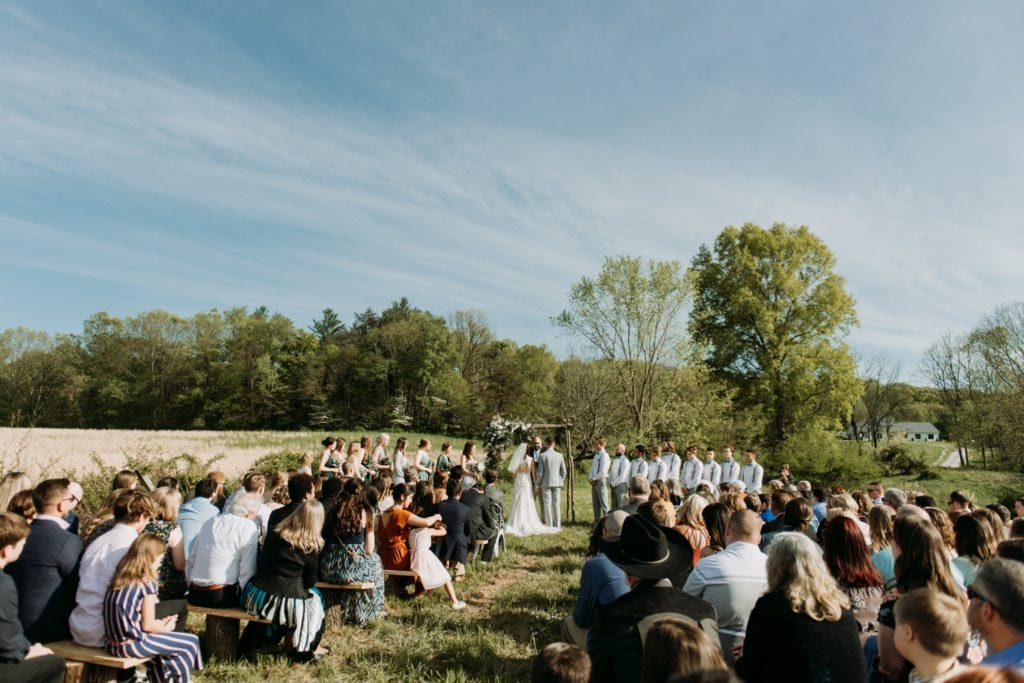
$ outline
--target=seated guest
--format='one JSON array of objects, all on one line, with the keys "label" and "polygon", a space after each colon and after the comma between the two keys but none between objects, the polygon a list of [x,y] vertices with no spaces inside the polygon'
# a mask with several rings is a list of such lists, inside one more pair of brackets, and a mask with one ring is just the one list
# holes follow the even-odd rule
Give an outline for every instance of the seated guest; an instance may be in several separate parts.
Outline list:
[{"label": "seated guest", "polygon": [[[412,529],[409,535],[410,563],[410,569],[415,572],[418,578],[419,589],[415,595],[419,596],[436,588],[443,587],[451,601],[452,609],[458,610],[466,608],[466,603],[458,599],[451,577],[446,568],[430,549],[433,538],[442,537],[446,534],[443,522],[437,522],[429,527]],[[423,499],[423,503],[429,503],[432,499],[429,493]]]},{"label": "seated guest", "polygon": [[848,607],[848,600],[829,573],[818,546],[803,534],[787,532],[777,536],[769,547],[767,563],[768,592],[758,599],[750,614],[740,655],[735,666],[737,674],[749,683],[779,680],[780,657],[784,658],[787,680],[863,683],[866,679],[866,667],[856,622]]},{"label": "seated guest", "polygon": [[982,661],[982,665],[1019,668],[1024,667],[1024,564],[1000,558],[994,558],[983,563],[977,572],[968,593],[969,601],[967,612],[968,623],[981,634],[988,646],[989,655]]},{"label": "seated guest", "polygon": [[591,662],[587,653],[578,647],[565,643],[551,643],[545,647],[535,659],[531,668],[531,683],[588,683],[591,675]]},{"label": "seated guest", "polygon": [[381,540],[379,552],[384,569],[409,570],[409,557],[408,538],[411,527],[429,527],[442,519],[438,513],[424,518],[413,514],[408,509],[413,502],[406,484],[397,484],[392,488],[393,506],[382,515],[381,524]]},{"label": "seated guest", "polygon": [[324,581],[332,583],[372,582],[376,588],[370,591],[342,591],[344,621],[362,626],[372,622],[384,614],[384,576],[381,561],[375,550],[374,510],[366,499],[363,483],[357,479],[348,479],[328,513],[323,530],[325,545],[320,560],[319,574]]},{"label": "seated guest", "polygon": [[707,499],[700,495],[692,494],[686,498],[678,510],[676,524],[674,528],[687,539],[694,551],[694,565],[698,563],[701,552],[709,543],[708,532],[701,514],[703,510],[708,504]]},{"label": "seated guest", "polygon": [[458,500],[459,483],[453,480],[449,480],[446,485],[446,498],[432,509],[439,514],[446,528],[446,533],[440,537],[435,547],[435,552],[439,559],[450,569],[454,569],[456,581],[462,580],[465,574],[465,565],[467,561],[468,545],[467,539],[470,533],[470,508]]},{"label": "seated guest", "polygon": [[[103,616],[103,603],[118,564],[133,542],[147,525],[157,514],[156,502],[144,493],[128,489],[118,497],[113,506],[114,526],[85,549],[79,568],[79,583],[76,595],[76,605],[69,619],[70,631],[74,642],[90,647],[101,647],[106,643]],[[158,609],[158,617],[167,616]]]},{"label": "seated guest", "polygon": [[705,506],[701,511],[701,516],[708,534],[708,541],[701,551],[701,557],[708,557],[717,553],[724,549],[727,543],[726,534],[729,520],[733,514],[723,503],[712,503]]},{"label": "seated guest", "polygon": [[247,612],[271,621],[269,625],[253,621],[249,622],[242,636],[241,651],[248,652],[265,644],[274,644],[290,629],[291,645],[299,662],[315,660],[328,653],[328,649],[319,647],[324,627],[324,609],[322,597],[315,588],[323,539],[324,513],[321,503],[309,498],[281,523],[271,528],[259,559],[256,573],[244,588],[241,601]]},{"label": "seated guest", "polygon": [[703,558],[690,574],[683,591],[712,603],[717,613],[718,634],[723,655],[727,663],[732,662],[732,649],[735,641],[744,637],[748,618],[755,603],[767,587],[766,557],[758,547],[762,523],[757,514],[747,509],[731,514],[725,533],[725,549],[711,556]]},{"label": "seated guest", "polygon": [[27,521],[31,523],[34,519],[36,515],[36,509],[33,498],[33,489],[25,489],[25,490],[15,493],[5,511],[13,512],[20,515]]},{"label": "seated guest", "polygon": [[319,500],[325,511],[329,511],[333,505],[337,497],[341,492],[346,480],[352,475],[344,475],[341,477],[333,477],[324,482]]},{"label": "seated guest", "polygon": [[187,619],[187,614],[156,619],[157,591],[156,566],[167,552],[164,542],[154,534],[143,533],[132,544],[118,565],[103,605],[107,652],[116,657],[153,657],[145,663],[150,676],[156,682],[186,682],[191,680],[191,670],[203,668],[198,636],[190,633],[173,633],[179,620]]},{"label": "seated guest", "polygon": [[12,563],[18,560],[29,534],[29,526],[25,520],[14,513],[0,512],[0,680],[16,682],[27,681],[43,683],[61,683],[65,678],[65,660],[37,642],[33,644],[24,634],[18,616],[18,592],[14,582],[5,570]]},{"label": "seated guest", "polygon": [[979,567],[984,561],[996,556],[997,547],[1000,540],[992,526],[977,512],[959,515],[954,522],[955,545],[957,555],[951,562],[960,570],[964,578],[964,586],[970,586]]},{"label": "seated guest", "polygon": [[[159,600],[164,603],[173,600],[181,600],[180,608],[188,608],[184,601],[189,586],[184,573],[186,565],[182,532],[177,523],[177,518],[181,501],[181,495],[176,488],[159,487],[150,493],[157,505],[157,515],[143,531],[157,535],[166,545],[166,553],[162,560],[158,573]],[[188,617],[186,610],[182,618]]]},{"label": "seated guest", "polygon": [[854,520],[845,516],[837,516],[830,521],[825,539],[824,559],[833,577],[850,602],[850,608],[858,625],[862,644],[873,634],[877,634],[877,617],[883,594],[883,578],[872,563],[862,536]]},{"label": "seated guest", "polygon": [[226,607],[238,605],[240,592],[256,571],[259,536],[258,528],[254,521],[262,501],[257,494],[248,493],[235,498],[227,514],[217,516],[207,521],[201,530],[187,563],[186,573],[190,586],[188,599],[191,604],[209,607]]},{"label": "seated guest", "polygon": [[315,497],[315,484],[311,475],[297,474],[289,478],[287,485],[290,500],[288,504],[271,512],[268,519],[267,531],[272,530],[293,512],[305,501]]},{"label": "seated guest", "polygon": [[87,528],[84,540],[84,548],[86,549],[98,538],[112,529],[117,522],[114,517],[114,509],[116,501],[125,493],[133,489],[122,488],[113,490],[108,495],[100,511],[91,519]]},{"label": "seated guest", "polygon": [[969,634],[966,612],[962,601],[944,594],[924,589],[915,589],[906,593],[897,601],[894,609],[897,635],[895,639],[896,648],[905,659],[915,665],[909,675],[910,680],[940,683],[962,669],[957,659]]},{"label": "seated guest", "polygon": [[651,485],[645,477],[637,475],[630,478],[628,485],[628,492],[627,503],[619,508],[630,515],[635,514],[640,505],[649,501],[651,490]]},{"label": "seated guest", "polygon": [[[266,490],[266,477],[258,472],[249,472],[243,478],[241,487],[227,499],[223,507],[225,513],[230,509],[234,498],[247,493],[257,494],[262,500]],[[272,509],[262,502],[260,508],[255,519],[260,531],[260,538],[264,539],[269,529],[269,519]]]},{"label": "seated guest", "polygon": [[565,619],[563,625],[563,633],[569,641],[580,647],[587,647],[587,634],[594,621],[598,608],[609,604],[629,592],[630,588],[623,571],[613,563],[603,551],[607,544],[617,544],[620,538],[622,525],[628,515],[620,509],[607,514],[600,526],[602,533],[597,552],[584,563],[581,574],[580,585],[573,614]]},{"label": "seated guest", "polygon": [[209,478],[205,478],[196,483],[194,498],[180,506],[178,512],[178,523],[181,530],[186,560],[191,556],[192,549],[203,525],[210,519],[217,516],[220,512],[214,504],[217,495],[218,487],[216,480]]},{"label": "seated guest", "polygon": [[15,471],[7,473],[0,482],[0,511],[6,511],[15,494],[25,490],[31,490],[33,486],[31,479],[24,473]]},{"label": "seated guest", "polygon": [[112,482],[111,490],[127,489],[136,490],[138,486],[138,475],[134,470],[124,469],[116,473]]},{"label": "seated guest", "polygon": [[598,616],[589,633],[588,649],[593,665],[591,681],[595,683],[634,680],[642,665],[643,642],[650,616],[670,613],[701,628],[714,643],[718,641],[715,611],[711,604],[674,588],[668,578],[692,565],[692,549],[681,535],[674,533],[668,534],[642,517],[633,514],[624,520],[619,543],[605,546],[609,559],[626,574],[631,591],[608,604],[598,608]]},{"label": "seated guest", "polygon": [[497,480],[497,470],[487,468],[483,480],[478,480],[474,487],[462,494],[461,501],[470,509],[469,532],[469,542],[474,544],[479,540],[489,541],[482,554],[482,561],[487,562],[493,559],[497,537],[503,526],[503,496],[494,485]]},{"label": "seated guest", "polygon": [[649,628],[644,644],[644,652],[640,683],[658,683],[671,680],[676,676],[705,671],[730,671],[721,655],[718,642],[714,642],[699,628],[691,622],[669,617],[657,621]]},{"label": "seated guest", "polygon": [[73,506],[69,479],[50,479],[40,483],[35,490],[36,503],[39,513],[31,525],[31,532],[18,561],[10,565],[6,570],[17,586],[19,599],[18,615],[25,630],[25,637],[34,642],[52,642],[71,638],[67,620],[74,608],[82,543],[77,536],[70,534],[64,516]]},{"label": "seated guest", "polygon": [[[803,497],[794,497],[786,503],[781,517],[782,525],[777,531],[762,531],[762,538],[761,545],[762,551],[766,551],[772,540],[777,534],[785,532],[796,532],[806,534],[812,541],[817,542],[817,536],[812,525],[813,513],[810,505]],[[766,528],[771,525],[765,525]]]}]

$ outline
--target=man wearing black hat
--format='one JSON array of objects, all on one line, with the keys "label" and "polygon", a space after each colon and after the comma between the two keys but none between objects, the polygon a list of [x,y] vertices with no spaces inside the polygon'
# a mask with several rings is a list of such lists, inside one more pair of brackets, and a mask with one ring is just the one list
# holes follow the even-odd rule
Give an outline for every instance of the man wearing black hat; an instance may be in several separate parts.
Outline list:
[{"label": "man wearing black hat", "polygon": [[605,551],[609,559],[625,572],[631,591],[607,605],[598,608],[598,616],[589,634],[588,648],[593,664],[591,682],[633,681],[637,679],[641,670],[644,638],[648,629],[660,618],[677,618],[690,621],[702,629],[714,644],[719,642],[715,609],[711,604],[674,588],[668,578],[692,566],[693,551],[685,538],[669,529],[664,529],[637,515],[624,519],[619,543],[605,545]]}]

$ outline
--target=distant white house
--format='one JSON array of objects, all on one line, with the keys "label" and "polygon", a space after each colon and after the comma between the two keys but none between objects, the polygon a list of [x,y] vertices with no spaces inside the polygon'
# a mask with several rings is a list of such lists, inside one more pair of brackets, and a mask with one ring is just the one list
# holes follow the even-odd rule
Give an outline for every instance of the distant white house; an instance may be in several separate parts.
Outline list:
[{"label": "distant white house", "polygon": [[939,431],[932,423],[924,422],[895,422],[889,428],[890,435],[903,434],[908,441],[935,441],[939,440]]},{"label": "distant white house", "polygon": [[[932,423],[924,422],[897,422],[887,421],[882,426],[882,430],[877,435],[877,439],[883,441],[898,435],[909,441],[939,441],[939,431]],[[871,434],[866,428],[862,428],[859,435],[861,440],[871,440]],[[853,426],[847,428],[845,434],[846,438],[854,439]]]}]

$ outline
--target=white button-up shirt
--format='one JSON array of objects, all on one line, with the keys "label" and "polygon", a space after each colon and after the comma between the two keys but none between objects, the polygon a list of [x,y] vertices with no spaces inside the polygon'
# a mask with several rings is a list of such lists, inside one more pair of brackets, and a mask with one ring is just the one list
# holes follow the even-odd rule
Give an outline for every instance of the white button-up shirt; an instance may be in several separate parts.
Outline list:
[{"label": "white button-up shirt", "polygon": [[638,457],[630,463],[630,478],[637,476],[640,476],[646,478],[650,481],[649,476],[649,470],[650,470],[648,461],[642,457]]},{"label": "white button-up shirt", "polygon": [[721,551],[706,558],[701,558],[689,576],[683,589],[687,593],[711,603],[716,609],[720,633],[736,636],[744,635],[749,616],[757,600],[767,589],[766,556],[756,545],[744,542],[733,542]]},{"label": "white button-up shirt", "polygon": [[651,461],[649,465],[649,481],[652,483],[659,480],[666,480],[667,467],[663,467],[663,460],[659,457]]},{"label": "white button-up shirt", "polygon": [[612,461],[610,471],[610,485],[613,487],[628,484],[631,469],[629,460],[624,453],[616,456]]},{"label": "white button-up shirt", "polygon": [[76,595],[76,606],[68,619],[72,637],[75,642],[90,647],[103,647],[105,640],[105,629],[103,615],[103,603],[118,564],[138,536],[136,529],[126,524],[115,524],[113,528],[93,541],[86,550],[80,563],[79,574],[80,579]]},{"label": "white button-up shirt", "polygon": [[740,480],[740,464],[731,458],[726,458],[721,464],[721,482],[732,482]]},{"label": "white button-up shirt", "polygon": [[710,482],[716,490],[721,481],[722,473],[722,468],[720,464],[713,460],[709,462],[705,462],[702,467],[702,478]]},{"label": "white button-up shirt", "polygon": [[589,476],[590,481],[596,481],[608,478],[610,467],[610,460],[608,454],[604,448],[594,454]]},{"label": "white button-up shirt", "polygon": [[689,458],[683,463],[682,470],[682,485],[687,488],[690,493],[694,492],[703,474],[703,464],[695,457]]},{"label": "white button-up shirt", "polygon": [[678,481],[680,478],[680,470],[682,461],[679,455],[672,452],[662,454],[662,462],[663,472],[662,479],[667,480],[674,480]]},{"label": "white button-up shirt", "polygon": [[199,586],[228,585],[238,584],[239,588],[243,589],[251,577],[255,574],[260,530],[252,520],[232,514],[224,514],[216,517],[206,522],[200,532],[186,566],[186,576],[189,582]]},{"label": "white button-up shirt", "polygon": [[741,480],[745,485],[745,491],[755,493],[761,493],[763,477],[763,467],[756,462],[743,465],[741,473]]}]

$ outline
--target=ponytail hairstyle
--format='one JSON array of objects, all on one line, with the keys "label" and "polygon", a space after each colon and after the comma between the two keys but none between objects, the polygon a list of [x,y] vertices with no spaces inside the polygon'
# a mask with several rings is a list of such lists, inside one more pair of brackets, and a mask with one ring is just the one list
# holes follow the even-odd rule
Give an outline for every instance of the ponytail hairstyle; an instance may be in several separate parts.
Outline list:
[{"label": "ponytail hairstyle", "polygon": [[136,538],[118,564],[109,588],[112,591],[128,587],[134,584],[150,582],[155,582],[159,579],[153,565],[164,556],[167,544],[157,535],[150,533],[143,533]]}]

